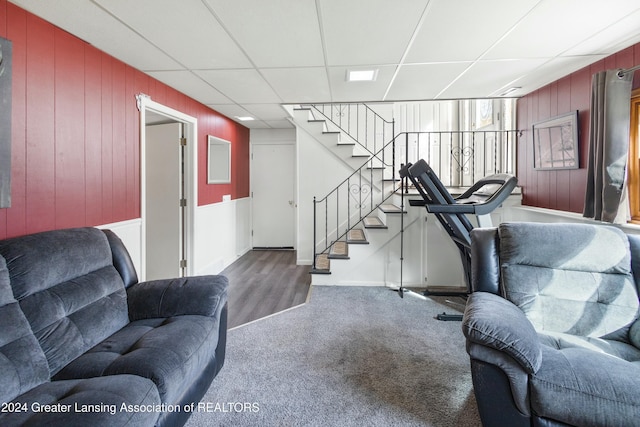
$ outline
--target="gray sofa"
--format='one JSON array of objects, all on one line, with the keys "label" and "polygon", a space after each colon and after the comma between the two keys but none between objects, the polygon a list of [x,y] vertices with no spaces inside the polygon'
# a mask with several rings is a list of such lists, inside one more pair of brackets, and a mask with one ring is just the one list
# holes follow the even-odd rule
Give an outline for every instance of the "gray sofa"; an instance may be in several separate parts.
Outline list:
[{"label": "gray sofa", "polygon": [[467,351],[470,356],[474,391],[484,426],[636,426],[640,424],[640,331],[638,291],[640,280],[640,236],[626,235],[615,227],[580,224],[511,223],[495,228],[475,229],[472,233],[472,293],[467,302],[462,327],[467,340]]},{"label": "gray sofa", "polygon": [[77,228],[39,233],[0,241],[0,404],[0,425],[111,426],[182,425],[191,414],[191,404],[197,404],[224,363],[226,339],[227,294],[228,280],[222,276],[206,276],[154,281],[140,283],[126,248],[112,231],[90,228]]}]

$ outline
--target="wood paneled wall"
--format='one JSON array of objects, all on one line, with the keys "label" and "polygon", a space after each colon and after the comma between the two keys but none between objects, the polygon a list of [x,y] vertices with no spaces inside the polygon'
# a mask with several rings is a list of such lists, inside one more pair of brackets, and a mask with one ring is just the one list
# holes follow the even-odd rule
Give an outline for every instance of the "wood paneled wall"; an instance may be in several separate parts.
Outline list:
[{"label": "wood paneled wall", "polygon": [[[135,95],[141,93],[149,94],[154,101],[198,118],[198,205],[205,205],[221,201],[224,194],[231,194],[233,199],[249,196],[249,130],[233,121],[135,69],[94,48],[89,44],[4,0],[0,0],[0,36],[13,41],[12,131],[12,207],[0,210],[0,239],[46,230],[78,226],[91,226],[140,218],[140,127]],[[206,179],[206,139],[209,134],[229,140],[232,144],[232,180],[230,184],[208,185]]]},{"label": "wood paneled wall", "polygon": [[[517,174],[519,182],[523,189],[523,205],[581,213],[583,209],[586,188],[590,115],[591,78],[593,74],[608,69],[629,68],[640,64],[640,43],[608,57],[552,83],[519,99],[517,105],[518,129],[524,131],[518,142],[518,157]],[[580,168],[575,170],[541,171],[533,169],[533,144],[531,126],[535,123],[574,110],[579,110],[579,144]],[[636,72],[634,79],[634,88],[640,87],[640,73]]]}]

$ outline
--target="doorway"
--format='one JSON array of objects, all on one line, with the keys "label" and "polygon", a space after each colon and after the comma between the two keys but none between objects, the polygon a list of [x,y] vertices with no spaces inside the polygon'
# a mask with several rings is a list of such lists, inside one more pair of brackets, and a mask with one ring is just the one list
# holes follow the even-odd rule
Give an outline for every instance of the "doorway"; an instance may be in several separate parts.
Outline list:
[{"label": "doorway", "polygon": [[184,146],[180,143],[184,139],[183,128],[184,124],[179,122],[172,122],[161,124],[146,124],[146,152],[145,156],[146,168],[146,218],[145,223],[146,233],[146,280],[151,280],[184,276],[183,260],[186,260],[184,251],[185,205],[180,201],[185,200],[183,168],[184,160]]},{"label": "doorway", "polygon": [[252,148],[252,240],[254,249],[294,249],[295,229],[295,213],[296,205],[294,196],[295,186],[295,146],[291,144],[254,144]]},{"label": "doorway", "polygon": [[141,280],[146,280],[193,275],[194,235],[193,231],[197,189],[196,165],[197,159],[197,119],[153,101],[146,95],[137,95],[141,121],[141,249]]}]

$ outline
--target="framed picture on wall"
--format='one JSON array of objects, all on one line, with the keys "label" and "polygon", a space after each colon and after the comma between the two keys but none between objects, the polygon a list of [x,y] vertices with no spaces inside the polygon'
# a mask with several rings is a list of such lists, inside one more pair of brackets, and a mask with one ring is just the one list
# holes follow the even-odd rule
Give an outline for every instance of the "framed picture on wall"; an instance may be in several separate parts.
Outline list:
[{"label": "framed picture on wall", "polygon": [[569,169],[577,169],[579,166],[578,143],[578,110],[533,124],[532,128],[533,134],[534,162],[534,168],[538,170]]},{"label": "framed picture on wall", "polygon": [[209,135],[208,138],[208,184],[214,184],[231,183],[231,144],[229,141]]}]

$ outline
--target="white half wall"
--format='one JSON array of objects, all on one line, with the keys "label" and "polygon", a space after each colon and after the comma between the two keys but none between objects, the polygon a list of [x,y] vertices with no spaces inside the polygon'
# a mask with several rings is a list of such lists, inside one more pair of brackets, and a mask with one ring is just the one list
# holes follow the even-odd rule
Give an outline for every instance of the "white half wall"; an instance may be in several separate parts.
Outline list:
[{"label": "white half wall", "polygon": [[571,212],[542,208],[527,206],[510,206],[506,212],[507,217],[504,221],[521,222],[565,223],[578,223],[595,224],[612,226],[619,228],[624,232],[630,234],[640,234],[640,225],[634,224],[611,224],[583,217],[581,214]]},{"label": "white half wall", "polygon": [[[199,207],[195,211],[194,259],[190,261],[195,263],[193,271],[195,275],[217,274],[251,249],[250,237],[250,198],[243,198]],[[142,257],[142,220],[140,218],[121,222],[101,225],[96,228],[110,229],[122,240],[130,255],[139,277],[143,280],[141,273]]]},{"label": "white half wall", "polygon": [[195,255],[194,259],[195,265],[194,271],[196,275],[217,274],[240,257],[249,251],[251,247],[250,236],[251,223],[250,218],[251,203],[249,198],[243,198],[197,207],[195,218]]},{"label": "white half wall", "polygon": [[100,229],[108,229],[114,232],[122,241],[129,253],[139,278],[141,277],[142,255],[142,222],[141,218],[131,220],[97,226]]}]

